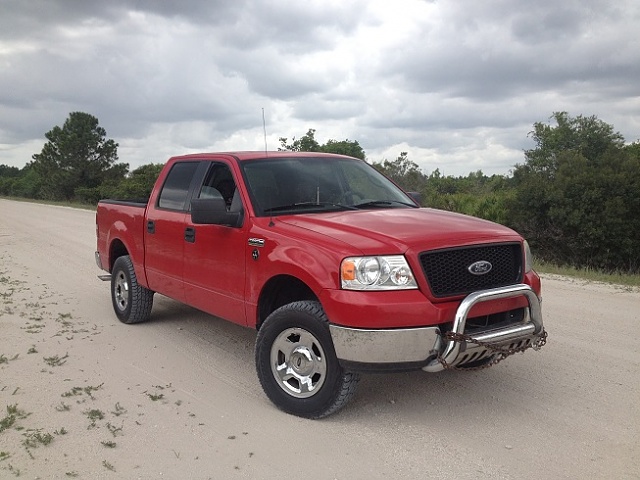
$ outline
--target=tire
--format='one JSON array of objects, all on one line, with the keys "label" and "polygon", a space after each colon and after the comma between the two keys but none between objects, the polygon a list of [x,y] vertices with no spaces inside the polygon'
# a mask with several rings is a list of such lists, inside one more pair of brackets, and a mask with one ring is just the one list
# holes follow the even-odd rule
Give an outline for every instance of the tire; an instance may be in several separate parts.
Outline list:
[{"label": "tire", "polygon": [[311,419],[317,419],[333,414],[345,406],[354,394],[359,378],[358,374],[343,371],[336,356],[331,337],[326,316],[319,302],[311,301],[299,301],[281,307],[273,312],[265,321],[258,333],[255,352],[256,368],[261,385],[268,398],[281,410],[294,415]]},{"label": "tire", "polygon": [[130,257],[128,255],[119,257],[115,262],[111,274],[111,294],[113,307],[116,315],[120,321],[126,324],[133,324],[143,322],[148,320],[152,309],[154,292],[140,285],[139,284]]}]

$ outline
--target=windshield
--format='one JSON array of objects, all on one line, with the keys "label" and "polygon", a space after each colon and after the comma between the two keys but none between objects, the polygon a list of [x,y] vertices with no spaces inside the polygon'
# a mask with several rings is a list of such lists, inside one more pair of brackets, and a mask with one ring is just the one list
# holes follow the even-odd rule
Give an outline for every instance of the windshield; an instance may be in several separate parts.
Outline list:
[{"label": "windshield", "polygon": [[336,157],[289,157],[261,159],[243,162],[242,166],[252,200],[257,214],[262,216],[267,215],[335,211],[342,209],[405,208],[416,208],[415,202],[389,180],[365,162],[360,160]]}]

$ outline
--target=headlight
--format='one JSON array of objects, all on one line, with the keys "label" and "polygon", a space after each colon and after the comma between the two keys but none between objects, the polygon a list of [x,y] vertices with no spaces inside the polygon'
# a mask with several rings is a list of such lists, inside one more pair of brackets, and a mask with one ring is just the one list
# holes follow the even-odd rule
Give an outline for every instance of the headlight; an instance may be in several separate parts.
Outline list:
[{"label": "headlight", "polygon": [[354,290],[383,290],[416,289],[417,285],[411,269],[402,255],[388,256],[348,257],[342,261],[340,272],[341,276],[341,285],[343,289]]},{"label": "headlight", "polygon": [[525,239],[524,244],[524,263],[525,273],[529,273],[533,268],[533,259],[531,251],[528,243]]}]

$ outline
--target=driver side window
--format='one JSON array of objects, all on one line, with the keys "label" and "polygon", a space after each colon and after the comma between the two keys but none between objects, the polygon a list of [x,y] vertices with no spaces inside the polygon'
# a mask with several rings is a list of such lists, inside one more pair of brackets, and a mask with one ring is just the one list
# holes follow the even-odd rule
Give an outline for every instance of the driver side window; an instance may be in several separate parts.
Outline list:
[{"label": "driver side window", "polygon": [[232,211],[241,211],[241,203],[239,193],[231,171],[227,165],[220,163],[213,163],[210,167],[197,198],[203,199],[210,198],[223,198],[227,206],[227,210]]}]

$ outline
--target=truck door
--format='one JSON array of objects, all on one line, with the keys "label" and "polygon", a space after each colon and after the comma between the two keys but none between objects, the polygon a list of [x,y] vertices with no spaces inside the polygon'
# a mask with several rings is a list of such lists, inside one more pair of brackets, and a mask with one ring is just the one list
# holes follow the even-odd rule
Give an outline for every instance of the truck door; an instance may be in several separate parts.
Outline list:
[{"label": "truck door", "polygon": [[177,162],[171,168],[159,194],[157,202],[149,205],[147,215],[145,229],[145,265],[147,278],[150,289],[177,300],[185,301],[182,275],[183,271],[183,254],[186,232],[185,227],[188,205],[188,198],[197,184],[198,170],[206,167],[204,162],[195,161],[191,162]]},{"label": "truck door", "polygon": [[[246,257],[249,253],[247,242],[246,222],[239,226],[205,225],[196,225],[190,222],[190,214],[187,214],[187,227],[193,235],[184,242],[184,269],[183,273],[186,303],[209,313],[240,324],[246,325],[244,297]],[[207,173],[200,189],[194,189],[193,198],[205,198],[213,196],[221,196],[227,204],[227,210],[244,212],[241,196],[231,169],[226,163],[213,161],[209,164]]]}]

